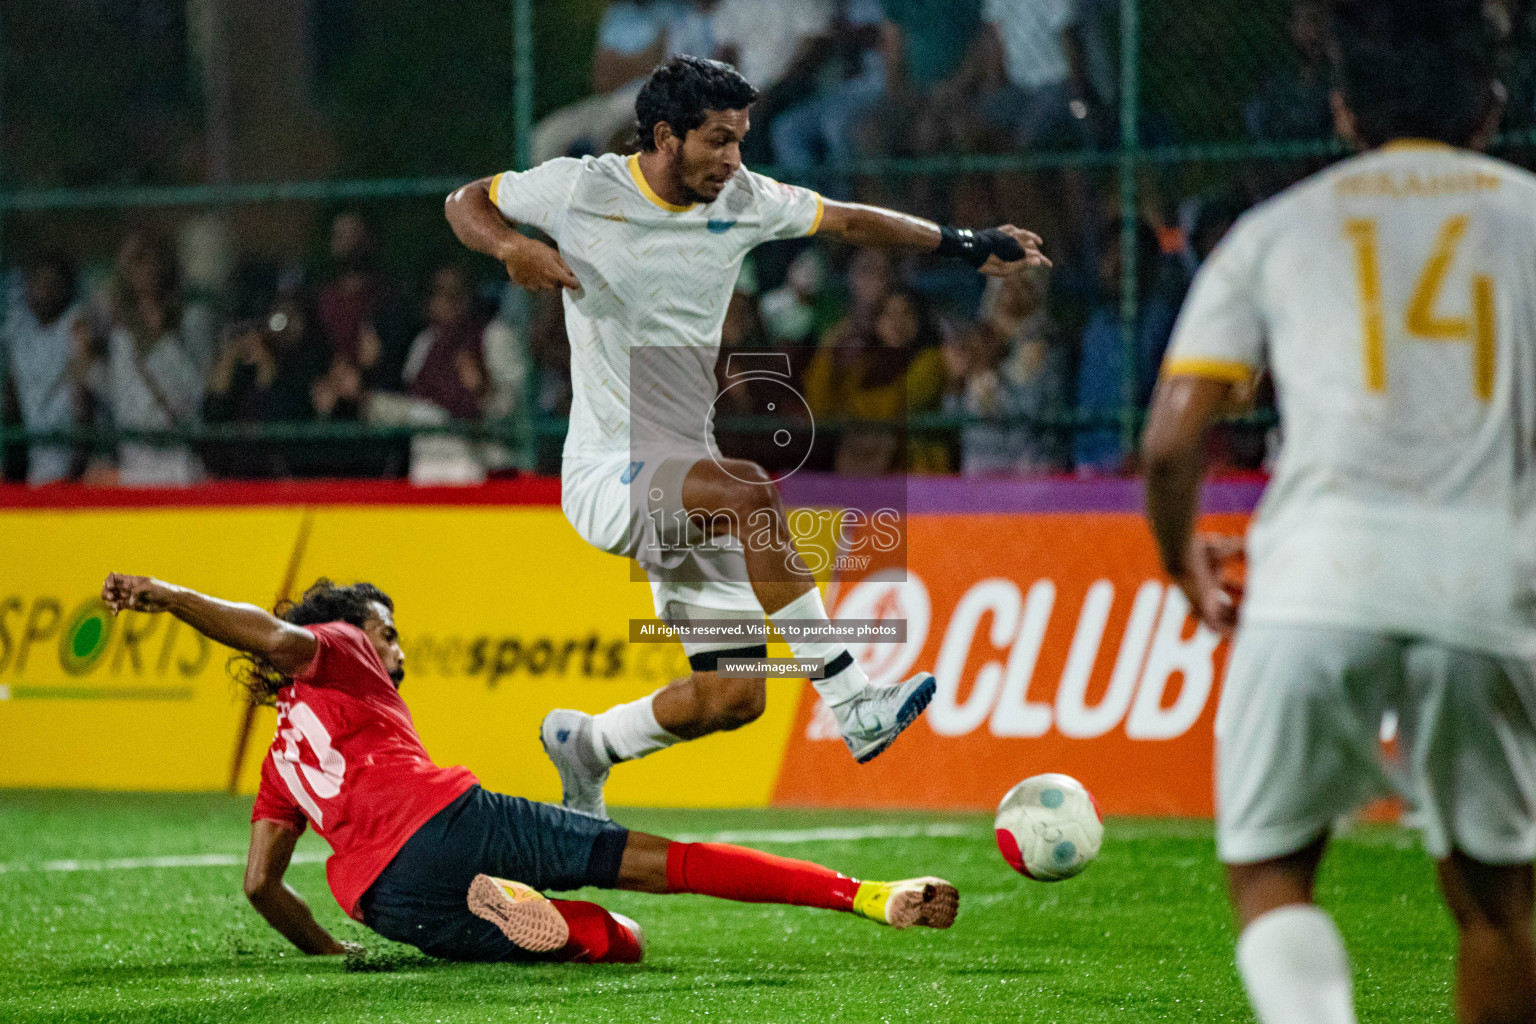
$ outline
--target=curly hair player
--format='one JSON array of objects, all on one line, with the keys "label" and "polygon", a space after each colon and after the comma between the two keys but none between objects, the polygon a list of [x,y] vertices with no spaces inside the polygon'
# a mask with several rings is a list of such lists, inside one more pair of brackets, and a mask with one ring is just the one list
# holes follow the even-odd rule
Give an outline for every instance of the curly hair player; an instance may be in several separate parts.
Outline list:
[{"label": "curly hair player", "polygon": [[[978,231],[956,229],[876,207],[826,201],[808,189],[778,183],[743,167],[740,148],[758,92],[728,64],[681,55],[656,68],[636,100],[639,154],[554,159],[523,173],[505,172],[459,188],[446,201],[446,217],[464,245],[502,261],[512,282],[532,290],[561,289],[572,355],[573,407],[562,463],[562,506],[577,533],[600,550],[635,559],[651,578],[656,613],[668,622],[719,620],[826,621],[827,614],[810,573],[790,542],[781,497],[768,474],[753,462],[711,457],[711,409],[717,393],[715,370],[725,312],[744,257],[761,242],[820,234],[860,246],[936,251],[997,277],[1045,262],[1038,236],[1010,225]],[[604,815],[603,788],[612,765],[755,720],[766,706],[765,679],[721,676],[721,658],[763,658],[765,645],[683,639],[692,674],[646,697],[594,716],[558,709],[545,718],[541,739],[562,777],[566,806]],[[874,686],[843,644],[787,637],[796,658],[824,660],[825,675],[814,683],[857,761],[880,755],[926,707],[936,689],[932,675],[922,671],[898,686]],[[693,541],[667,552],[656,540],[655,523],[674,524]],[[555,240],[558,250],[518,233],[515,224],[537,228]]]},{"label": "curly hair player", "polygon": [[673,842],[565,808],[485,791],[465,767],[441,768],[428,757],[398,690],[405,673],[390,597],[367,582],[340,587],[322,579],[275,615],[249,604],[227,602],[147,577],[111,573],[104,582],[102,598],[113,611],[166,612],[246,656],[242,679],[256,700],[277,706],[279,727],[261,769],[244,884],[250,902],[272,926],[306,954],[340,954],[350,951],[319,925],[303,900],[282,881],[297,841],[307,824],[328,841],[333,851],[325,866],[330,888],[345,912],[380,934],[444,959],[471,961],[551,960],[589,962],[636,962],[642,957],[643,936],[636,922],[589,902],[546,899],[539,890],[569,890],[588,885],[656,893],[696,893],[749,902],[781,903],[846,911],[894,926],[950,927],[958,909],[956,888],[934,877],[892,882],[860,882],[819,865],[725,844]]}]

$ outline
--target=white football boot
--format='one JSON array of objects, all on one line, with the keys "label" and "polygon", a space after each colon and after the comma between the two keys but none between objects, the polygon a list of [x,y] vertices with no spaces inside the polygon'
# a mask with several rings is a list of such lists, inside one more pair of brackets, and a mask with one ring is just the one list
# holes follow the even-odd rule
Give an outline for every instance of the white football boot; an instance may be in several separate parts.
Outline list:
[{"label": "white football boot", "polygon": [[608,818],[603,793],[610,768],[595,749],[593,716],[575,710],[557,709],[548,713],[541,723],[540,736],[544,750],[557,769],[562,783],[562,803],[566,808],[604,819]]},{"label": "white football boot", "polygon": [[847,746],[857,763],[866,763],[884,751],[927,708],[936,690],[936,677],[923,671],[896,686],[866,684],[862,694],[831,709]]}]

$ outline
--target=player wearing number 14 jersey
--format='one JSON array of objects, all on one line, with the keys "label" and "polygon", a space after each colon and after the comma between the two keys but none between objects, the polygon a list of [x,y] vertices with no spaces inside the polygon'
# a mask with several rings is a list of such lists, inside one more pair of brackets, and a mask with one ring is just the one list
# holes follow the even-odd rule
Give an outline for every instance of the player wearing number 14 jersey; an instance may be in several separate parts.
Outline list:
[{"label": "player wearing number 14 jersey", "polygon": [[325,868],[330,887],[342,909],[378,933],[448,960],[485,961],[544,959],[589,962],[631,962],[641,959],[643,941],[638,923],[588,902],[546,899],[540,891],[596,886],[660,893],[691,892],[750,902],[772,902],[842,910],[895,926],[949,927],[959,906],[955,887],[932,876],[897,882],[860,882],[824,867],[725,844],[677,843],[625,829],[607,819],[483,790],[467,768],[441,768],[429,758],[398,689],[405,675],[390,597],[368,583],[339,587],[322,580],[276,615],[148,578],[112,573],[104,583],[102,599],[115,611],[167,612],[248,657],[240,676],[256,701],[276,703],[278,723],[254,805],[244,891],[265,920],[307,954],[336,954],[350,951],[323,929],[283,877],[301,832],[312,826],[333,848]]},{"label": "player wearing number 14 jersey", "polygon": [[[1204,428],[1261,369],[1273,374],[1285,436],[1278,465],[1247,537],[1248,577],[1217,721],[1217,845],[1243,925],[1237,960],[1261,1023],[1353,1022],[1350,965],[1332,919],[1312,903],[1314,878],[1334,821],[1371,797],[1395,792],[1410,802],[1460,933],[1457,1003],[1463,1021],[1536,1021],[1532,864],[1536,857],[1536,176],[1475,151],[1497,128],[1502,106],[1482,4],[1464,0],[1341,0],[1335,9],[1339,91],[1333,96],[1338,133],[1364,152],[1314,176],[1244,216],[1201,269],[1177,325],[1145,440],[1149,511],[1165,565],[1210,625],[1229,630],[1237,613],[1216,572],[1218,544],[1193,537]],[[1396,722],[1394,755],[1379,740],[1387,722]]]}]

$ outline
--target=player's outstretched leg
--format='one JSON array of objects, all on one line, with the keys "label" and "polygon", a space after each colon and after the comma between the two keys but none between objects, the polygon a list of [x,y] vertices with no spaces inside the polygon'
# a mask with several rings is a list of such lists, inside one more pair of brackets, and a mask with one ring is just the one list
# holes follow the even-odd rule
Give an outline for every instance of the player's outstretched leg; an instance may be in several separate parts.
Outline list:
[{"label": "player's outstretched leg", "polygon": [[[569,709],[553,709],[540,724],[540,742],[562,779],[562,803],[570,809],[607,818],[603,791],[612,765],[639,758],[677,743],[719,731],[738,728],[756,719],[765,708],[766,690],[763,679],[721,678],[715,671],[698,671],[654,693],[595,715]],[[865,681],[850,700],[831,706],[851,755],[862,764],[884,751],[928,707],[937,686],[931,673],[919,673],[897,686],[877,686]]]},{"label": "player's outstretched leg", "polygon": [[540,727],[541,745],[559,773],[562,787],[562,803],[567,808],[602,818],[608,817],[603,792],[609,770],[615,759],[598,747],[594,716],[570,709],[555,709],[545,716]]},{"label": "player's outstretched leg", "polygon": [[659,893],[692,893],[739,901],[796,905],[843,911],[897,928],[917,927],[950,928],[958,914],[958,889],[942,879],[930,876],[891,882],[858,880],[812,862],[787,858],[743,847],[716,843],[679,843],[631,831],[620,868],[619,887]]},{"label": "player's outstretched leg", "polygon": [[740,541],[752,590],[764,612],[786,638],[794,657],[823,660],[824,678],[811,681],[834,716],[852,755],[862,764],[880,754],[928,707],[937,686],[931,673],[920,673],[894,687],[873,685],[844,642],[785,628],[785,623],[822,624],[830,621],[813,577],[795,547],[780,494],[768,473],[754,463],[740,460],[700,460],[690,467],[682,484],[681,502],[692,520],[705,523],[713,533],[730,532]]}]

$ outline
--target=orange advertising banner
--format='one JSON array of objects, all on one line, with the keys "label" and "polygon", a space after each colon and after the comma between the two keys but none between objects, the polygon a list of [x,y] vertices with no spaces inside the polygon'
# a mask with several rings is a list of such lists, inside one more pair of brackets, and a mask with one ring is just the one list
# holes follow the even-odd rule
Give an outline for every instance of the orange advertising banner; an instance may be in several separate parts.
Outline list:
[{"label": "orange advertising banner", "polygon": [[[1064,772],[1084,782],[1105,814],[1207,816],[1212,813],[1213,722],[1228,645],[1191,615],[1185,597],[1163,577],[1144,518],[1131,512],[914,515],[908,521],[907,568],[842,582],[829,602],[837,618],[905,619],[906,643],[870,645],[854,651],[874,681],[895,682],[925,668],[937,675],[938,691],[928,711],[892,748],[867,765],[854,764],[813,688],[805,687],[773,796],[774,804],[871,807],[990,808],[1019,780],[1042,772]],[[1246,529],[1246,514],[1207,516],[1201,528],[1235,535]]]}]

